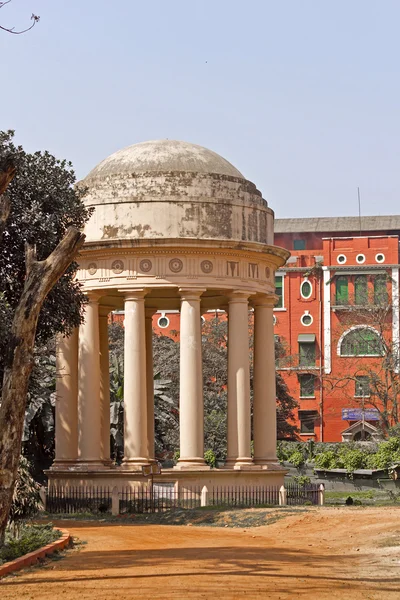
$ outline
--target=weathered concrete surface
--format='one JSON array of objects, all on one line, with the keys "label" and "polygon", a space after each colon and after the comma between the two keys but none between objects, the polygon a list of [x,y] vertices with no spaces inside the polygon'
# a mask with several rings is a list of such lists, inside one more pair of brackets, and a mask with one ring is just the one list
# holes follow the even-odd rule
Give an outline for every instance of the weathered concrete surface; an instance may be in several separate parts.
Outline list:
[{"label": "weathered concrete surface", "polygon": [[240,172],[223,158],[211,151],[196,145],[166,140],[135,145],[119,151],[107,158],[91,171],[82,183],[89,188],[84,203],[95,208],[93,215],[85,228],[87,242],[110,240],[149,238],[185,238],[250,241],[273,245],[273,213],[254,184],[244,178]]}]

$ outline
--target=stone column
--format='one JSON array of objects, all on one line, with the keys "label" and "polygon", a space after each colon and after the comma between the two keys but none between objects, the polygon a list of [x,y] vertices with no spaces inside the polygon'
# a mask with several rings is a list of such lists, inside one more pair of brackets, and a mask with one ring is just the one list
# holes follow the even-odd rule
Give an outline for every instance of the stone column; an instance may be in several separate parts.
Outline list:
[{"label": "stone column", "polygon": [[146,349],[146,364],[147,416],[147,455],[151,461],[155,461],[154,428],[154,378],[153,355],[153,332],[152,319],[157,310],[150,308],[145,308],[145,327]]},{"label": "stone column", "polygon": [[101,435],[100,377],[99,313],[99,294],[88,293],[88,302],[85,308],[84,322],[79,329],[79,361],[78,370],[79,374],[78,407],[78,458],[81,465],[97,469],[102,466]]},{"label": "stone column", "polygon": [[200,298],[204,289],[180,289],[181,299],[180,332],[180,458],[176,468],[185,469],[207,468],[204,459],[204,425],[202,363],[201,325]]},{"label": "stone column", "polygon": [[105,464],[111,463],[110,456],[110,380],[109,357],[108,322],[109,314],[113,307],[107,306],[100,306],[99,311],[100,367],[100,399],[101,421],[101,455]]},{"label": "stone column", "polygon": [[124,466],[139,470],[142,465],[149,464],[147,437],[147,401],[145,323],[145,296],[147,291],[143,289],[125,291],[125,330],[124,361]]},{"label": "stone column", "polygon": [[254,396],[253,401],[254,458],[254,463],[265,466],[272,463],[277,463],[276,448],[276,395],[274,334],[273,317],[273,309],[276,297],[264,297],[254,301],[254,360],[253,383]]},{"label": "stone column", "polygon": [[78,455],[78,329],[76,328],[68,338],[61,335],[57,335],[56,350],[56,368],[57,372],[56,389],[55,426],[55,460],[53,464],[53,468],[62,468],[68,466],[72,463],[76,463]]},{"label": "stone column", "polygon": [[250,294],[246,292],[233,292],[230,297],[228,307],[228,440],[228,446],[226,467],[240,469],[252,464],[251,451],[250,375],[249,352],[248,298]]}]

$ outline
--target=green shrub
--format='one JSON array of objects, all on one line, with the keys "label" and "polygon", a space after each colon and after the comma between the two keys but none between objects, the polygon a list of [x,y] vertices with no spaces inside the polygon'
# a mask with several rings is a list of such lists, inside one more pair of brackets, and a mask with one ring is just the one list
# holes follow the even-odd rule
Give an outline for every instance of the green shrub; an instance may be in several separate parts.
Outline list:
[{"label": "green shrub", "polygon": [[315,467],[322,469],[330,469],[337,468],[336,464],[337,464],[337,453],[331,450],[327,451],[316,455],[314,462]]},{"label": "green shrub", "polygon": [[293,477],[293,481],[298,484],[298,485],[303,486],[307,485],[311,483],[311,479],[309,476],[303,475],[297,475]]},{"label": "green shrub", "polygon": [[288,459],[289,462],[298,469],[305,465],[306,460],[304,454],[299,450],[297,450],[291,454]]},{"label": "green shrub", "polygon": [[18,474],[16,484],[14,490],[13,498],[9,516],[9,523],[14,524],[22,522],[35,516],[42,505],[39,492],[40,486],[33,478],[29,469],[29,462],[25,457],[21,456],[18,470]]},{"label": "green shrub", "polygon": [[356,448],[344,448],[339,451],[337,456],[337,460],[342,466],[337,468],[345,468],[348,472],[352,472],[358,469],[366,468],[366,464],[367,454],[361,450]]},{"label": "green shrub", "polygon": [[208,465],[212,468],[215,468],[216,464],[216,456],[213,450],[212,449],[208,449],[204,454],[204,459],[207,465]]},{"label": "green shrub", "polygon": [[380,443],[378,449],[376,453],[371,455],[368,459],[368,468],[381,469],[388,469],[392,465],[400,462],[400,437],[393,437],[386,441]]},{"label": "green shrub", "polygon": [[25,525],[20,528],[18,538],[13,537],[11,531],[7,531],[5,544],[0,550],[0,563],[13,560],[44,546],[56,540],[61,536],[61,532],[57,529],[53,529],[53,525],[51,523],[44,525]]}]

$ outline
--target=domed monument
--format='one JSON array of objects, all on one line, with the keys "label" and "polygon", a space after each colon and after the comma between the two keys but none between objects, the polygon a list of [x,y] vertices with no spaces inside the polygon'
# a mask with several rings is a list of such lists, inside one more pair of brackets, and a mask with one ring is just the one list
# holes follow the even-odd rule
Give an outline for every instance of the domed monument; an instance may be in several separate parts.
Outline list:
[{"label": "domed monument", "polygon": [[[82,184],[87,187],[86,205],[94,210],[85,228],[86,240],[80,259],[78,277],[88,298],[84,323],[68,338],[58,339],[57,360],[61,375],[57,381],[56,424],[56,459],[49,473],[50,484],[76,485],[143,486],[142,467],[154,462],[154,412],[152,334],[152,317],[158,310],[180,310],[180,458],[175,468],[163,470],[157,479],[185,488],[193,485],[282,484],[283,474],[276,457],[276,411],[273,318],[275,270],[284,264],[289,252],[273,245],[273,213],[257,188],[224,158],[206,148],[180,141],[161,140],[140,143],[118,151],[104,160],[87,175]],[[201,345],[201,314],[218,308],[228,313],[228,369],[227,460],[224,468],[211,469],[204,463],[202,350]],[[107,330],[109,314],[116,309],[125,311],[124,394],[124,461],[119,467],[110,462],[110,416],[108,337]],[[254,308],[254,386],[253,413],[254,457],[251,452],[250,376],[248,312]]]}]

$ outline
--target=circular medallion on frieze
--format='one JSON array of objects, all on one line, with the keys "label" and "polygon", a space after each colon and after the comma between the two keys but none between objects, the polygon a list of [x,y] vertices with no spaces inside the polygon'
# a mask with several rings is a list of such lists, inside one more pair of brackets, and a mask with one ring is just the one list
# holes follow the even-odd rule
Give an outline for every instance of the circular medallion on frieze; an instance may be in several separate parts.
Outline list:
[{"label": "circular medallion on frieze", "polygon": [[97,271],[97,264],[93,262],[89,264],[87,269],[89,274],[92,275],[94,275]]},{"label": "circular medallion on frieze", "polygon": [[150,271],[152,268],[152,262],[148,259],[144,259],[140,261],[139,267],[141,271],[146,273]]},{"label": "circular medallion on frieze", "polygon": [[124,263],[120,260],[114,260],[111,266],[112,271],[116,274],[121,274],[124,269]]},{"label": "circular medallion on frieze", "polygon": [[209,260],[203,260],[200,265],[202,271],[207,274],[212,272],[213,268],[213,263]]},{"label": "circular medallion on frieze", "polygon": [[180,259],[176,258],[172,259],[171,259],[169,263],[169,267],[172,272],[177,273],[181,271],[183,267],[183,263]]},{"label": "circular medallion on frieze", "polygon": [[270,277],[271,271],[269,267],[265,267],[265,275],[268,280]]}]

